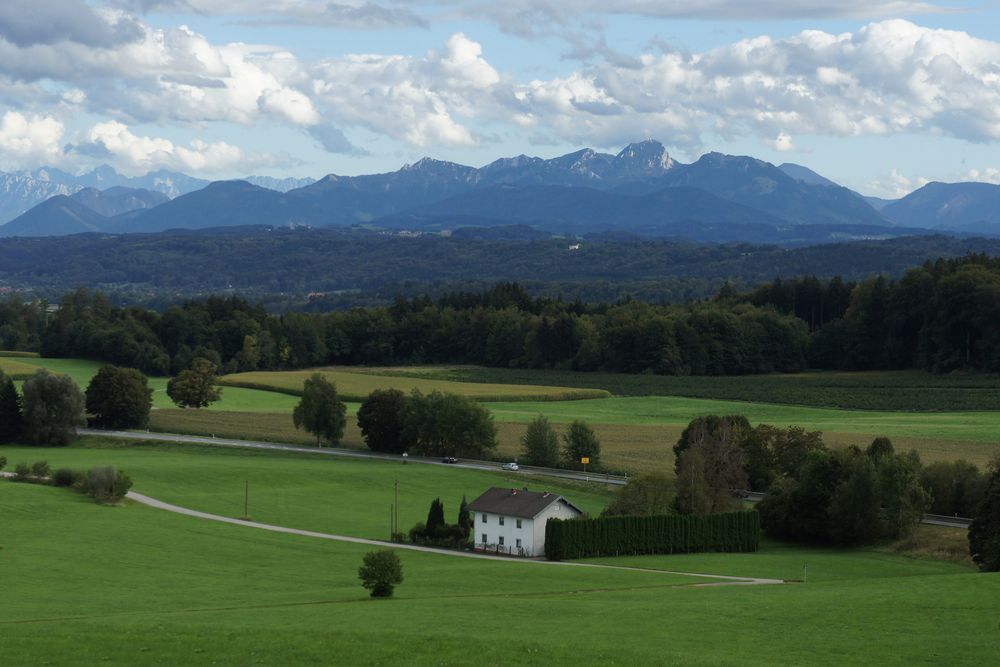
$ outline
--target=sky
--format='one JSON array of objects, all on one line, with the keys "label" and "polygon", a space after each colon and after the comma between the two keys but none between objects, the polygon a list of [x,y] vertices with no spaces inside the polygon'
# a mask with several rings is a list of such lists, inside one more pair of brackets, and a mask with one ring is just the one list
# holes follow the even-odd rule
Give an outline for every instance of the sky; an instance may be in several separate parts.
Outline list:
[{"label": "sky", "polygon": [[253,174],[317,177],[391,171],[426,156],[477,166],[520,153],[551,158],[584,147],[615,153],[633,140],[658,139],[679,162],[691,162],[709,150],[801,164],[864,194],[897,198],[932,180],[1000,182],[1000,3],[915,0],[466,0],[3,0],[0,4],[0,170],[23,170],[52,166],[76,173],[106,163],[131,176],[165,168],[215,180]]}]

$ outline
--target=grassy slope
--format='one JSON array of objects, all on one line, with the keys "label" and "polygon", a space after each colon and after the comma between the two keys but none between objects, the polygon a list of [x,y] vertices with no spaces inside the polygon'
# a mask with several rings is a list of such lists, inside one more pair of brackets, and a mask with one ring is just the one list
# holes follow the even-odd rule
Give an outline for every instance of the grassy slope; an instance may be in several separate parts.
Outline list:
[{"label": "grassy slope", "polygon": [[501,400],[567,400],[604,398],[610,394],[606,391],[581,388],[577,389],[552,386],[455,382],[446,380],[375,375],[370,372],[355,372],[342,368],[327,368],[290,371],[260,371],[226,375],[220,379],[221,384],[297,394],[301,394],[303,383],[313,374],[319,372],[336,384],[339,393],[345,400],[358,401],[364,400],[373,390],[395,388],[408,392],[414,389],[427,393],[434,391],[457,393],[482,401]]},{"label": "grassy slope", "polygon": [[[825,558],[811,551],[757,554],[757,563],[731,562],[736,567],[761,575],[809,559],[812,582],[802,586],[707,588],[676,587],[690,581],[646,572],[561,568],[518,563],[489,563],[401,552],[406,578],[393,601],[369,601],[355,579],[364,548],[216,524],[136,506],[104,508],[68,491],[0,482],[4,529],[0,541],[5,593],[0,599],[0,651],[6,664],[349,664],[508,664],[575,665],[585,662],[609,664],[987,664],[995,658],[996,617],[1000,610],[1000,576],[969,573],[950,564],[914,563],[912,559],[847,552]],[[662,558],[662,566],[689,565],[710,570],[727,567],[726,556]]]},{"label": "grassy slope", "polygon": [[394,501],[394,481],[399,479],[400,527],[407,530],[419,521],[425,521],[431,500],[441,497],[448,520],[454,521],[463,495],[470,501],[491,486],[528,486],[534,490],[547,490],[565,494],[587,511],[599,513],[611,496],[599,486],[561,483],[522,476],[417,464],[406,465],[316,455],[277,455],[252,451],[147,445],[128,447],[117,441],[105,443],[97,439],[86,439],[90,447],[50,448],[0,446],[0,454],[7,457],[12,468],[16,463],[47,460],[54,469],[61,467],[85,469],[98,465],[115,465],[127,472],[134,481],[134,490],[183,506],[229,516],[243,515],[245,483],[250,484],[250,514],[255,520],[293,527],[382,539],[388,538],[390,506]]}]

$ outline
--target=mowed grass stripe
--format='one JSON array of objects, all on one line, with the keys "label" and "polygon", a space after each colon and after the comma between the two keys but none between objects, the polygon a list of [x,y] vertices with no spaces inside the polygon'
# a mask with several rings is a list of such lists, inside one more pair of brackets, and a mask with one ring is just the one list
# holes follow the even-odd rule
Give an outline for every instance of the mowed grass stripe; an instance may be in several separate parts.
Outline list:
[{"label": "mowed grass stripe", "polygon": [[301,395],[305,380],[315,373],[320,373],[337,386],[338,392],[346,401],[362,401],[373,391],[379,389],[398,389],[408,393],[415,389],[425,393],[436,391],[460,394],[478,401],[561,401],[604,398],[611,394],[604,390],[531,385],[492,384],[394,376],[381,376],[366,372],[355,372],[342,368],[322,368],[291,371],[260,371],[225,375],[220,380],[220,385],[240,387]]}]

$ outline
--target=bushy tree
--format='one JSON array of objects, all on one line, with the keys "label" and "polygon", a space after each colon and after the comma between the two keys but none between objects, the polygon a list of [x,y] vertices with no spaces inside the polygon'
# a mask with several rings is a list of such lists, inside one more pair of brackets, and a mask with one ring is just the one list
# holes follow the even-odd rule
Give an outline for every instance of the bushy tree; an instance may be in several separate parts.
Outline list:
[{"label": "bushy tree", "polygon": [[101,502],[116,502],[125,497],[132,485],[132,480],[123,472],[112,466],[98,466],[88,471],[84,483],[86,492]]},{"label": "bushy tree", "polygon": [[563,460],[567,467],[578,468],[583,467],[581,460],[585,457],[589,458],[588,466],[592,469],[599,469],[601,450],[599,440],[591,427],[584,420],[573,420],[563,438],[564,442],[563,451]]},{"label": "bushy tree", "polygon": [[374,451],[398,454],[407,450],[409,443],[404,440],[405,412],[407,397],[405,393],[396,389],[378,389],[371,392],[357,411],[357,421],[368,448]]},{"label": "bushy tree", "polygon": [[521,440],[522,449],[521,458],[526,464],[545,467],[555,467],[559,465],[560,459],[560,453],[558,435],[545,416],[540,415],[527,425],[526,431]]},{"label": "bushy tree", "polygon": [[644,516],[669,514],[674,512],[675,486],[674,479],[663,473],[646,473],[630,478],[626,484],[618,490],[614,497],[608,505],[602,512],[602,516]]},{"label": "bushy tree", "polygon": [[989,468],[984,498],[974,516],[968,532],[968,538],[971,557],[981,570],[992,572],[1000,571],[1000,458],[992,460]]},{"label": "bushy tree", "polygon": [[3,456],[0,456],[0,471],[4,470],[3,469],[7,464],[7,458]]},{"label": "bushy tree", "polygon": [[293,421],[296,428],[302,428],[316,436],[318,447],[325,443],[333,446],[339,445],[346,425],[346,406],[338,396],[335,385],[319,373],[315,373],[304,382],[302,398],[293,411]]},{"label": "bushy tree", "polygon": [[706,441],[724,441],[738,444],[742,443],[751,430],[750,424],[746,417],[741,415],[708,415],[694,418],[682,432],[680,437],[673,448],[675,459],[675,472],[679,474],[682,454],[689,448]]},{"label": "bushy tree", "polygon": [[359,577],[362,582],[362,586],[370,591],[371,597],[382,598],[387,598],[392,596],[396,585],[403,582],[403,571],[401,562],[395,551],[390,550],[370,551],[364,556],[362,565],[359,569]]},{"label": "bushy tree", "polygon": [[0,442],[11,442],[22,436],[24,426],[23,422],[22,403],[12,379],[0,372]]},{"label": "bushy tree", "polygon": [[984,496],[988,479],[973,463],[963,460],[948,462],[936,462],[924,467],[921,473],[921,483],[932,499],[932,503],[928,511],[935,514],[971,517],[978,510]]},{"label": "bushy tree", "polygon": [[147,426],[152,405],[152,391],[148,386],[148,380],[139,370],[106,365],[91,380],[86,391],[86,408],[88,413],[94,416],[93,422],[96,426],[115,429],[142,428]]},{"label": "bushy tree", "polygon": [[56,375],[45,369],[41,368],[23,384],[24,429],[26,438],[37,444],[66,445],[75,436],[77,427],[85,425],[85,397],[71,377],[67,375]]},{"label": "bushy tree", "polygon": [[216,386],[218,365],[204,357],[196,357],[191,363],[190,367],[169,380],[167,387],[167,394],[176,405],[183,408],[203,408],[220,399],[222,394],[222,389]]},{"label": "bushy tree", "polygon": [[420,454],[434,456],[455,456],[472,458],[489,456],[497,448],[496,429],[491,414],[484,406],[466,397],[449,393],[433,392],[425,395],[415,389],[407,401],[404,420],[404,440],[412,443],[412,451]]},{"label": "bushy tree", "polygon": [[682,452],[677,478],[677,491],[676,506],[681,513],[701,515],[719,513],[735,509],[740,503],[732,491],[746,488],[745,453],[738,439],[731,437],[709,437],[698,440]]}]

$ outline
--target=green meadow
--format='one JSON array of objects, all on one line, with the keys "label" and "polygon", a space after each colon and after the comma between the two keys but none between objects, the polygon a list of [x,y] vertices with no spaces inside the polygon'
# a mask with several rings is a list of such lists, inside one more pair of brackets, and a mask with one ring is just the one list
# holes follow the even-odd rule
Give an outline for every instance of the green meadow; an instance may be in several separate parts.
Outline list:
[{"label": "green meadow", "polygon": [[[663,556],[606,560],[617,569],[476,560],[400,550],[405,578],[392,600],[371,600],[357,582],[357,568],[368,547],[275,533],[176,515],[132,503],[110,508],[63,489],[0,481],[0,654],[5,665],[420,664],[632,665],[637,664],[745,665],[802,664],[990,664],[996,656],[996,619],[1000,611],[1000,575],[981,574],[952,562],[867,550],[834,552],[765,542],[760,553]],[[133,476],[136,490],[184,505],[232,515],[242,513],[243,479],[251,479],[251,514],[259,520],[370,535],[386,524],[392,482],[399,477],[405,523],[426,511],[426,498],[439,493],[452,513],[454,496],[509,481],[498,474],[432,466],[328,460],[312,455],[223,453],[188,447],[129,447],[89,440],[90,446],[55,449],[2,447],[0,451],[11,460],[48,458],[55,465],[119,464]],[[807,583],[764,586],[695,586],[714,581],[652,570],[800,579],[803,563],[810,569]],[[563,491],[595,512],[608,498],[602,490],[568,487]]]},{"label": "green meadow", "polygon": [[20,462],[48,461],[52,468],[88,469],[98,465],[114,465],[126,471],[135,483],[133,490],[169,502],[212,513],[235,517],[243,515],[246,490],[249,484],[249,512],[255,521],[368,538],[388,539],[390,508],[395,501],[397,480],[399,499],[399,526],[404,530],[425,519],[432,499],[442,499],[449,521],[455,522],[462,497],[471,500],[491,486],[526,488],[565,494],[585,510],[598,513],[610,500],[610,492],[600,486],[519,476],[513,473],[487,472],[413,463],[407,464],[310,454],[276,456],[266,452],[166,444],[156,445],[84,437],[77,446],[62,448],[0,446],[0,455],[8,457],[10,468]]},{"label": "green meadow", "polygon": [[[1000,410],[900,410],[847,409],[766,401],[777,396],[793,401],[797,382],[807,397],[828,389],[834,397],[857,390],[863,396],[915,393],[919,404],[938,394],[947,406],[1000,404],[1000,389],[992,376],[935,376],[913,372],[876,374],[819,373],[731,378],[671,378],[563,372],[448,367],[335,369],[327,371],[348,399],[379,387],[455,391],[483,400],[505,396],[507,400],[486,402],[499,427],[499,457],[512,458],[518,454],[525,425],[541,413],[562,429],[575,418],[590,421],[601,439],[604,463],[614,470],[633,471],[673,468],[672,446],[689,420],[704,414],[744,414],[753,424],[764,423],[823,431],[826,441],[835,446],[863,445],[880,436],[890,437],[899,449],[916,449],[926,461],[966,459],[982,466],[1000,451]],[[149,378],[154,394],[153,430],[311,444],[311,436],[294,428],[290,416],[299,399],[293,394],[310,371],[229,375],[224,380],[253,386],[224,386],[222,400],[205,410],[178,410],[165,395],[167,378]],[[41,365],[71,376],[84,388],[101,364],[87,360],[0,357],[0,368],[22,378]],[[594,386],[625,391],[674,387],[677,391],[704,392],[715,386],[719,393],[744,396],[759,384],[759,402],[674,395],[635,395],[585,399],[579,385],[592,375]],[[364,447],[355,419],[349,419],[343,445],[350,447]],[[563,382],[567,385],[524,385],[502,381],[516,379]],[[356,413],[358,402],[348,402],[348,415]],[[871,399],[873,405],[896,401]],[[579,400],[552,400],[558,397]]]}]

